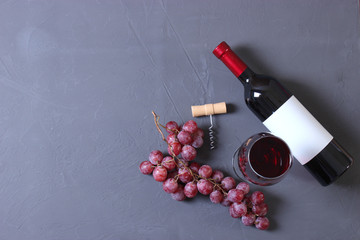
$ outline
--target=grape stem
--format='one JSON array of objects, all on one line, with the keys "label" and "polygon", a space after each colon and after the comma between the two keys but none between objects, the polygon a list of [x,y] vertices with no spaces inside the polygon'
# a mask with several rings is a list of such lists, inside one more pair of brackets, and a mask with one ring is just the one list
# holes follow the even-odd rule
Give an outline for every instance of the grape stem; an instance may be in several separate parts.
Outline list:
[{"label": "grape stem", "polygon": [[[193,172],[190,168],[186,166],[184,161],[179,158],[175,155],[172,147],[167,141],[164,134],[161,129],[160,127],[165,128],[163,129],[169,130],[175,133],[179,133],[177,132],[179,131],[166,128],[166,127],[158,122],[160,118],[153,110],[152,113],[154,117],[154,121],[157,129],[160,134],[161,134],[162,140],[166,142],[168,146],[171,151],[171,155],[177,167],[180,168],[178,162],[180,162],[183,167],[189,171],[193,178],[193,182],[197,182],[201,179],[207,180],[213,184],[213,186],[214,190],[218,190],[222,192],[224,196],[225,199],[227,195],[227,191],[222,188],[221,184],[217,183],[214,179],[210,178],[205,178]],[[174,177],[176,181],[177,180],[179,176],[178,174]],[[157,164],[161,166],[161,163]]]}]

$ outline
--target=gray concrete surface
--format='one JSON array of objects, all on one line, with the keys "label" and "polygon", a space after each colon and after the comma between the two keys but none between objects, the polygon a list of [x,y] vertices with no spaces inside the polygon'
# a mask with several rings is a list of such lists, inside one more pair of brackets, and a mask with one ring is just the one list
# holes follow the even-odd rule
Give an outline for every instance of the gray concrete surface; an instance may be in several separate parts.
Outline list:
[{"label": "gray concrete surface", "polygon": [[[358,159],[360,155],[360,93],[360,69],[359,2],[355,0],[343,1],[288,1],[284,0],[266,1],[142,1],[138,0],[110,1],[1,1],[0,9],[0,239],[44,239],[48,240],[107,239],[294,239],[360,239],[360,180]],[[227,101],[231,113],[214,117],[217,140],[217,149],[209,153],[206,145],[199,151],[198,162],[209,164],[233,176],[230,160],[233,152],[248,136],[266,130],[244,104],[242,86],[211,52],[223,40],[227,41],[255,71],[271,75],[283,82],[354,157],[355,164],[339,181],[328,187],[321,187],[300,164],[295,163],[289,175],[283,182],[268,188],[253,187],[265,192],[270,209],[271,228],[268,232],[245,226],[238,220],[230,217],[226,208],[212,204],[204,195],[187,202],[174,202],[151,177],[140,174],[138,166],[153,149],[167,150],[155,128],[151,113],[153,109],[160,117],[162,123],[173,120],[183,123],[191,118],[190,105]],[[209,126],[209,118],[197,118],[198,124],[205,129]]]}]

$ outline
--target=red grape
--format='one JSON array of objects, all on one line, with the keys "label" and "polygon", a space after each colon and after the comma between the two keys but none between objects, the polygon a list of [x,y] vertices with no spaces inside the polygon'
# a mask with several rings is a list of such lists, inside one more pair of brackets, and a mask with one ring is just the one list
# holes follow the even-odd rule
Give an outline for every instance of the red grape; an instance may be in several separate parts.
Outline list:
[{"label": "red grape", "polygon": [[156,181],[161,182],[165,181],[167,177],[167,172],[166,168],[165,168],[161,166],[157,166],[153,171],[153,176]]},{"label": "red grape", "polygon": [[177,136],[178,139],[181,144],[186,145],[190,144],[194,141],[193,140],[191,133],[184,130],[183,130],[179,132]]},{"label": "red grape", "polygon": [[221,203],[221,205],[229,207],[227,206],[229,206],[233,203],[226,197],[226,199],[225,197]]},{"label": "red grape", "polygon": [[182,147],[181,154],[182,158],[186,161],[191,161],[196,158],[197,153],[194,147],[193,147],[189,145],[186,145]]},{"label": "red grape", "polygon": [[230,189],[228,193],[227,198],[232,202],[240,203],[243,199],[244,198],[244,194],[241,190],[237,189]]},{"label": "red grape", "polygon": [[268,229],[268,228],[270,224],[270,223],[267,217],[257,217],[255,221],[255,224],[256,228],[261,229],[259,230],[264,230]]},{"label": "red grape", "polygon": [[163,158],[163,156],[162,152],[158,150],[156,150],[152,151],[149,155],[149,160],[153,165],[157,165],[160,164]]},{"label": "red grape", "polygon": [[196,196],[198,192],[197,186],[194,182],[190,182],[186,184],[184,188],[184,193],[188,198],[192,198]]},{"label": "red grape", "polygon": [[244,182],[240,182],[236,187],[236,189],[238,189],[242,191],[243,191],[244,195],[248,194],[250,189],[250,187],[248,183]]},{"label": "red grape", "polygon": [[253,205],[252,210],[252,212],[258,216],[265,216],[267,214],[268,210],[268,205],[264,202],[261,203],[256,205]]},{"label": "red grape", "polygon": [[246,214],[247,212],[247,206],[243,203],[238,203],[234,202],[236,203],[232,203],[229,209],[230,215],[234,218],[239,218]]},{"label": "red grape", "polygon": [[173,142],[178,142],[178,140],[175,134],[173,133],[171,134],[169,134],[166,139],[168,144],[175,143]]},{"label": "red grape", "polygon": [[171,134],[172,133],[177,132],[175,131],[179,130],[179,128],[178,124],[174,121],[168,121],[170,122],[166,123],[165,128],[166,126],[166,131]]},{"label": "red grape", "polygon": [[202,137],[200,136],[194,136],[193,139],[193,141],[191,145],[195,148],[199,148],[203,145],[204,141]]},{"label": "red grape", "polygon": [[213,190],[213,186],[211,182],[207,180],[203,179],[200,179],[197,183],[197,187],[199,192],[204,195],[209,195]]},{"label": "red grape", "polygon": [[200,164],[196,162],[192,162],[189,167],[193,172],[194,173],[198,174],[199,173],[200,165]]},{"label": "red grape", "polygon": [[249,212],[251,213],[248,213],[241,217],[243,218],[241,219],[244,225],[249,226],[253,225],[255,221],[256,217],[253,213]]},{"label": "red grape", "polygon": [[176,192],[177,188],[178,190],[178,185],[177,181],[173,178],[170,178],[166,179],[163,183],[163,190],[168,193],[172,193]]},{"label": "red grape", "polygon": [[151,174],[154,168],[154,167],[153,163],[152,165],[150,161],[144,161],[140,164],[139,168],[141,172],[142,173],[146,175],[147,175]]},{"label": "red grape", "polygon": [[221,185],[224,190],[229,191],[231,189],[235,188],[236,184],[235,180],[231,177],[226,177],[221,181]]},{"label": "red grape", "polygon": [[211,178],[215,180],[214,181],[217,183],[220,183],[224,177],[224,176],[223,172],[222,172],[218,170],[214,170],[212,175]]},{"label": "red grape", "polygon": [[212,174],[212,170],[211,166],[207,165],[202,165],[199,170],[199,173],[200,177],[205,178],[210,178]]},{"label": "red grape", "polygon": [[191,120],[190,120],[185,123],[184,124],[182,128],[182,129],[191,133],[195,133],[198,127],[197,128],[197,123],[195,121]]},{"label": "red grape", "polygon": [[200,136],[202,139],[204,136],[204,132],[201,128],[197,128],[193,134],[194,138],[196,136]]},{"label": "red grape", "polygon": [[175,159],[174,161],[173,157],[167,156],[165,157],[164,157],[161,163],[161,165],[167,169],[169,171],[173,170],[173,168],[174,170],[176,166]]},{"label": "red grape", "polygon": [[216,203],[220,203],[224,200],[224,196],[221,191],[217,190],[216,190],[212,192],[211,191],[210,198],[211,202]]},{"label": "red grape", "polygon": [[184,186],[180,184],[178,187],[179,188],[175,191],[177,192],[171,193],[171,197],[175,200],[180,201],[182,201],[186,199],[186,197],[184,193]]},{"label": "red grape", "polygon": [[265,198],[263,193],[259,191],[254,191],[256,192],[253,192],[250,199],[251,199],[251,201],[254,205],[259,204],[263,202],[264,202]]},{"label": "red grape", "polygon": [[181,168],[178,170],[179,180],[183,182],[183,183],[187,183],[193,180],[193,177],[190,171],[186,168]]},{"label": "red grape", "polygon": [[174,143],[170,143],[168,147],[168,152],[171,156],[175,155],[176,156],[180,154],[181,153],[182,145],[178,142],[172,142]]}]

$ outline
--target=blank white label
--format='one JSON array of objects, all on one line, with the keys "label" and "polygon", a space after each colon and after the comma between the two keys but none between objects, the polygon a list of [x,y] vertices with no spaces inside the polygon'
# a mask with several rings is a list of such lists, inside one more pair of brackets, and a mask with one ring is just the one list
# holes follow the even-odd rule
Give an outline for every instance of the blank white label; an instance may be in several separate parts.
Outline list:
[{"label": "blank white label", "polygon": [[300,102],[292,95],[285,103],[268,118],[263,123],[273,134],[283,139],[288,145],[294,157],[303,165],[309,161],[325,148],[333,138],[331,134],[322,126]]}]

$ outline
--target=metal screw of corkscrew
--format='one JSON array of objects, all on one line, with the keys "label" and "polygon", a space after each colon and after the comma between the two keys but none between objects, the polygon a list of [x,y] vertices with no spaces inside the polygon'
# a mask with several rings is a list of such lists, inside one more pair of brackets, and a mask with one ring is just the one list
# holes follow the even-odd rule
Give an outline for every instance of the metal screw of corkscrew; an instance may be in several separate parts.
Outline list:
[{"label": "metal screw of corkscrew", "polygon": [[214,127],[213,120],[212,116],[215,114],[223,114],[227,112],[226,106],[226,102],[219,102],[221,103],[209,104],[201,105],[191,106],[193,118],[194,117],[206,116],[206,115],[210,116],[210,127],[208,128],[209,132],[210,148],[212,151],[215,147],[215,139],[213,127]]},{"label": "metal screw of corkscrew", "polygon": [[215,141],[213,126],[213,121],[212,116],[214,115],[209,115],[210,117],[210,127],[208,128],[209,132],[210,148],[210,150],[213,150],[215,147]]}]

